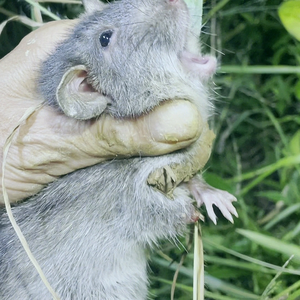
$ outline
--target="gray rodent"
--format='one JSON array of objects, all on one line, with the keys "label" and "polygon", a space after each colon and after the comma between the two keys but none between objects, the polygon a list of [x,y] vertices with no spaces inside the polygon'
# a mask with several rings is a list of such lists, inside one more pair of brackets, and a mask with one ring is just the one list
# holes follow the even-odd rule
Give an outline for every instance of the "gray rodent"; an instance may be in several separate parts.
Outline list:
[{"label": "gray rodent", "polygon": [[[145,249],[157,245],[160,239],[176,240],[176,236],[183,233],[187,224],[196,220],[200,216],[193,204],[193,195],[199,207],[204,202],[211,218],[215,221],[212,204],[217,205],[225,216],[232,221],[231,213],[237,215],[231,203],[235,198],[226,192],[211,188],[197,175],[187,184],[181,184],[174,189],[172,200],[147,184],[147,177],[154,171],[172,163],[185,164],[192,160],[195,145],[185,150],[159,157],[137,158],[115,160],[80,170],[65,176],[50,184],[40,193],[13,207],[13,213],[36,258],[49,281],[61,299],[143,300],[147,298],[147,261]],[[102,113],[108,113],[117,118],[133,118],[146,113],[167,99],[186,99],[196,105],[204,121],[210,116],[212,107],[205,84],[215,71],[217,61],[209,56],[204,57],[191,53],[197,51],[195,38],[190,34],[188,9],[182,0],[123,0],[107,4],[91,0],[85,1],[86,13],[78,24],[43,65],[38,86],[47,103],[71,117],[86,119],[97,117]],[[51,299],[50,295],[33,267],[16,237],[4,211],[0,218],[0,300],[29,300]]]}]

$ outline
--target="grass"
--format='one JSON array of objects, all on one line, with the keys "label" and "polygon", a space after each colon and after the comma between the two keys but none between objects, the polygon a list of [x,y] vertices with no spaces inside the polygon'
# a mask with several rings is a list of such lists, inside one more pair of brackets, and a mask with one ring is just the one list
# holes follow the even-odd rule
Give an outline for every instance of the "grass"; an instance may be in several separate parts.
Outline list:
[{"label": "grass", "polygon": [[[228,190],[236,195],[238,199],[237,207],[239,216],[234,225],[230,224],[220,216],[217,227],[208,221],[202,224],[203,243],[205,255],[205,299],[289,299],[300,299],[300,125],[300,43],[285,30],[279,18],[277,10],[282,1],[277,0],[223,1],[211,0],[204,3],[205,12],[202,39],[206,51],[210,51],[210,45],[220,61],[221,67],[215,79],[216,111],[212,124],[217,135],[213,152],[204,174],[207,181],[213,186]],[[22,18],[14,19],[5,25],[0,36],[0,57],[12,50],[23,36],[36,27],[39,20],[40,7],[32,8],[31,1],[1,0],[0,5],[0,23],[13,16],[22,14]],[[151,279],[150,293],[153,299],[163,300],[169,299],[173,277],[181,257],[185,252],[185,247],[178,248],[165,241],[158,252],[152,254],[149,268]],[[179,270],[174,299],[181,300],[192,299],[193,267],[193,251],[187,253],[183,266]],[[55,18],[75,17],[82,8],[76,4],[62,4],[63,1],[56,1],[62,3],[39,3],[47,9],[40,14],[45,22]],[[184,237],[181,242],[186,245]]]}]

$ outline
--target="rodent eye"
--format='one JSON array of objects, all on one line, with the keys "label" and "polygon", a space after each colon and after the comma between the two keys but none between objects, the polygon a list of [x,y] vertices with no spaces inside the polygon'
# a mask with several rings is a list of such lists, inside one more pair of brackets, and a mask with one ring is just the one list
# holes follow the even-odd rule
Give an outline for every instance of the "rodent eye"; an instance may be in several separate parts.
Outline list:
[{"label": "rodent eye", "polygon": [[110,31],[106,31],[101,34],[99,40],[102,47],[107,47],[109,45],[111,36],[112,36],[113,32],[114,31],[108,30]]}]

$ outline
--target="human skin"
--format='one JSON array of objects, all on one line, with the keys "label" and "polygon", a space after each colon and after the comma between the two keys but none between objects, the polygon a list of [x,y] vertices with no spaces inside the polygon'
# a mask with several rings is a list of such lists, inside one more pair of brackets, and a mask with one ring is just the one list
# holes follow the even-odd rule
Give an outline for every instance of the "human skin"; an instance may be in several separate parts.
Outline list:
[{"label": "human skin", "polygon": [[[67,173],[111,159],[133,156],[150,156],[166,154],[186,147],[198,139],[203,127],[200,116],[193,104],[183,100],[166,102],[147,115],[133,120],[117,120],[108,115],[104,114],[97,120],[80,121],[68,117],[47,106],[43,106],[24,122],[16,132],[9,150],[5,167],[5,186],[7,190],[10,202],[16,202],[37,193],[47,184]],[[1,167],[0,174],[2,178],[3,149],[7,138],[18,124],[27,109],[35,107],[45,100],[37,93],[36,84],[40,65],[54,49],[57,44],[65,37],[68,31],[76,24],[76,20],[63,20],[49,23],[34,31],[25,37],[15,49],[0,61],[0,163]],[[0,182],[0,203],[3,203],[2,186]]]}]

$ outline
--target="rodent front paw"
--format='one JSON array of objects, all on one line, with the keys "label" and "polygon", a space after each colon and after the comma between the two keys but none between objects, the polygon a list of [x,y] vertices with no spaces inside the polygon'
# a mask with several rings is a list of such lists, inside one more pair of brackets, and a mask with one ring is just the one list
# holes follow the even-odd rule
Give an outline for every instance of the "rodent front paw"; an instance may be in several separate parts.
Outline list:
[{"label": "rodent front paw", "polygon": [[174,164],[167,165],[161,168],[157,169],[148,176],[147,183],[150,185],[164,193],[171,198],[175,188],[182,182],[188,182],[193,175],[193,168],[191,163],[185,164],[187,165],[183,165],[176,163],[172,163]]},{"label": "rodent front paw", "polygon": [[210,156],[211,151],[212,143],[215,137],[215,135],[212,130],[210,130],[208,125],[206,122],[203,127],[202,132],[200,137],[195,143],[192,148],[185,156],[180,163],[172,163],[156,170],[151,173],[147,179],[147,183],[151,186],[157,189],[165,194],[172,199],[174,189],[182,182],[187,182],[198,172],[203,169]]},{"label": "rodent front paw", "polygon": [[177,178],[175,174],[170,166],[167,165],[163,167],[155,170],[155,171],[150,174],[147,180],[148,184],[154,187],[164,193],[168,195],[170,195],[174,189],[177,185]]}]

